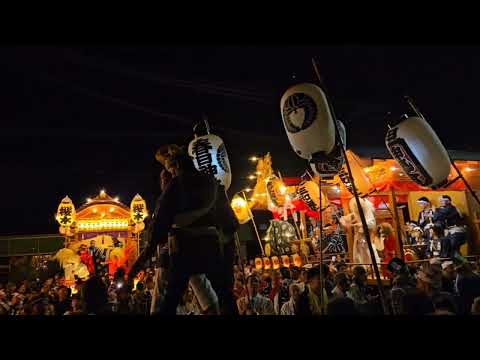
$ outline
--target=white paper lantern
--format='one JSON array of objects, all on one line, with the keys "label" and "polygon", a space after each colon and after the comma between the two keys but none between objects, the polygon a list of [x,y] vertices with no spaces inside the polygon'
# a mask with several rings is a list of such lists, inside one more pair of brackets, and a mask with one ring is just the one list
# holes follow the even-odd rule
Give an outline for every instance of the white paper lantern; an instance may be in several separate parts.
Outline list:
[{"label": "white paper lantern", "polygon": [[304,83],[290,87],[283,95],[281,101],[281,110],[283,122],[290,144],[297,155],[310,161],[321,153],[328,154],[333,150],[335,143],[335,130],[332,117],[326,97],[321,88],[313,84],[308,83]]},{"label": "white paper lantern", "polygon": [[200,136],[191,141],[188,147],[188,153],[193,159],[194,164],[197,170],[201,172],[207,173],[212,175],[228,190],[231,184],[231,169],[225,145],[221,138],[212,134],[207,134],[209,135]]},{"label": "white paper lantern", "polygon": [[446,183],[450,170],[450,160],[447,152],[440,140],[432,128],[423,118],[417,117],[409,117],[396,126],[390,129],[386,136],[386,145],[393,158],[399,163],[405,174],[409,176],[413,181],[422,186],[437,187]]},{"label": "white paper lantern", "polygon": [[314,174],[323,178],[329,178],[335,176],[341,170],[344,163],[344,159],[341,148],[342,143],[345,149],[346,145],[346,132],[344,124],[341,121],[337,120],[337,122],[341,139],[341,143],[337,137],[332,152],[319,158],[313,163],[310,164],[312,171],[313,169]]}]

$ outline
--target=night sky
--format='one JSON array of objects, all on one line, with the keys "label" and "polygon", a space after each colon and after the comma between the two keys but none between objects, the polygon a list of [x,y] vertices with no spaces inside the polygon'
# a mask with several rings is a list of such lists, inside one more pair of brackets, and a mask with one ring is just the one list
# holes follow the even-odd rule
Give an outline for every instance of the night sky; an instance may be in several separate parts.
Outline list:
[{"label": "night sky", "polygon": [[173,141],[186,144],[192,138],[192,125],[206,112],[213,132],[221,136],[226,143],[234,176],[232,193],[250,184],[245,178],[254,169],[248,158],[252,154],[272,153],[274,169],[279,169],[284,176],[302,175],[306,164],[292,152],[281,122],[279,103],[283,92],[294,83],[315,80],[310,57],[315,56],[331,94],[337,115],[347,126],[347,145],[354,148],[360,146],[383,147],[387,126],[408,110],[402,95],[411,95],[448,149],[480,151],[476,130],[480,76],[480,46],[389,46],[341,45],[297,47],[291,45],[185,46],[122,47],[118,46],[90,47],[19,46],[0,48],[1,133],[0,154],[2,196],[0,234],[56,233],[58,228],[53,216],[61,199],[68,193],[78,208],[90,196],[94,196],[104,187],[111,196],[119,196],[127,205],[138,191],[151,205],[158,194],[157,178],[161,166],[154,161],[154,152],[159,145]]}]

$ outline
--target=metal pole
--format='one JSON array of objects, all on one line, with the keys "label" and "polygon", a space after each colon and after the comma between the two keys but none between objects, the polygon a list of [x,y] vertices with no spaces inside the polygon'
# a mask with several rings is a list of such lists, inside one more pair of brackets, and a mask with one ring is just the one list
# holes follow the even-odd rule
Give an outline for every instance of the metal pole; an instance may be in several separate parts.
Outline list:
[{"label": "metal pole", "polygon": [[404,260],[404,256],[403,241],[402,234],[400,228],[400,222],[399,218],[397,205],[395,191],[393,187],[391,189],[392,202],[394,218],[396,223],[397,236],[398,240],[398,249],[402,260]]},{"label": "metal pole", "polygon": [[[381,281],[380,275],[377,263],[374,254],[373,247],[371,242],[369,230],[366,222],[365,215],[363,211],[354,181],[351,170],[349,162],[347,158],[346,153],[343,142],[340,136],[340,133],[335,115],[332,107],[330,107],[331,112],[335,128],[336,137],[338,138],[347,169],[348,174],[351,182],[357,207],[359,212],[360,219],[362,224],[365,236],[368,246],[376,279],[377,285],[379,289],[380,297],[383,309],[384,314],[388,315],[389,311],[386,302],[383,285]],[[319,82],[321,85],[322,81],[314,59],[312,59],[313,66],[315,70]],[[325,94],[327,95],[326,89],[324,87]]]}]

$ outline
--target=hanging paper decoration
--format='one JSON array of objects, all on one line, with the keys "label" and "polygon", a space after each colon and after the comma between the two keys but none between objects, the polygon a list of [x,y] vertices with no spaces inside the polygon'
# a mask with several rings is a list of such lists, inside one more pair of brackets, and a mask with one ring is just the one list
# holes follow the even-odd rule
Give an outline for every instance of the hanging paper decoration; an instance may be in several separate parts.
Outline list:
[{"label": "hanging paper decoration", "polygon": [[[360,164],[360,160],[358,158],[351,150],[347,150],[346,155],[349,162],[352,174],[357,191],[358,194],[361,198],[367,195],[372,187],[369,179],[364,170]],[[338,175],[341,181],[348,191],[353,195],[353,188],[348,175],[348,171],[345,164]]]},{"label": "hanging paper decoration", "polygon": [[289,266],[290,268],[290,257],[287,255],[283,255],[282,258],[282,264],[283,266],[288,268]]},{"label": "hanging paper decoration", "polygon": [[73,202],[67,195],[61,202],[58,207],[57,212],[56,219],[58,223],[59,223],[61,227],[65,228],[65,233],[69,227],[75,222],[76,216],[75,208]]},{"label": "hanging paper decoration", "polygon": [[255,266],[256,270],[261,270],[263,267],[263,263],[261,258],[255,258]]},{"label": "hanging paper decoration", "polygon": [[246,200],[240,196],[239,195],[235,195],[232,200],[231,202],[231,206],[236,216],[236,217],[240,224],[244,224],[248,222],[251,218],[250,213],[249,206]]},{"label": "hanging paper decoration", "polygon": [[345,149],[346,139],[346,132],[344,124],[341,121],[337,120],[338,125],[341,139],[341,142],[336,136],[335,146],[331,153],[320,156],[315,159],[315,162],[310,164],[312,171],[313,169],[314,174],[323,178],[330,178],[338,174],[344,164],[344,160],[341,145],[342,143]]},{"label": "hanging paper decoration", "polygon": [[144,221],[144,220],[148,215],[146,204],[145,200],[138,194],[133,198],[133,199],[130,206],[131,218],[132,221],[136,224],[138,224]]},{"label": "hanging paper decoration", "polygon": [[268,198],[269,204],[272,208],[277,209],[285,206],[286,202],[287,192],[287,188],[281,180],[275,175],[272,175],[266,179],[266,191]]},{"label": "hanging paper decoration", "polygon": [[189,155],[193,158],[194,165],[198,171],[207,173],[213,175],[225,188],[225,190],[228,190],[231,184],[231,169],[225,145],[221,138],[213,134],[206,134],[208,135],[198,136],[189,143],[188,150]]},{"label": "hanging paper decoration", "polygon": [[[308,207],[311,211],[318,212],[320,209],[320,192],[318,184],[313,181],[309,180],[310,181],[302,181],[297,189],[297,193],[299,197]],[[321,193],[322,209],[328,205],[328,201],[323,192]]]},{"label": "hanging paper decoration", "polygon": [[435,188],[445,184],[449,175],[451,166],[449,156],[445,148],[434,131],[424,118],[417,117],[410,117],[388,131],[386,137],[386,145],[393,158],[399,163],[406,175],[419,185]]},{"label": "hanging paper decoration", "polygon": [[328,154],[333,150],[335,143],[335,129],[332,117],[325,94],[321,88],[313,84],[308,83],[304,83],[290,87],[284,94],[281,99],[281,110],[283,122],[290,144],[297,155],[307,160],[311,160],[321,153]]}]

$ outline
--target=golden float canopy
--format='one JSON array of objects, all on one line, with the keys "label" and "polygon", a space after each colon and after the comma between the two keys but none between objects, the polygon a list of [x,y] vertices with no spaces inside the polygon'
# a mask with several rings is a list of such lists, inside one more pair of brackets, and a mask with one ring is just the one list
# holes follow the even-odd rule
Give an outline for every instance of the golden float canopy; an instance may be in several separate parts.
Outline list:
[{"label": "golden float canopy", "polygon": [[240,224],[244,224],[248,222],[250,219],[250,215],[249,206],[246,200],[240,196],[239,195],[235,195],[232,200],[231,202],[231,206]]},{"label": "golden float canopy", "polygon": [[57,212],[56,219],[62,228],[66,228],[70,227],[74,223],[76,219],[76,214],[74,205],[71,199],[67,195],[61,202],[58,207]]},{"label": "golden float canopy", "polygon": [[147,208],[145,200],[138,194],[137,194],[133,199],[130,206],[131,218],[132,221],[136,224],[142,223],[147,216],[148,216]]}]

